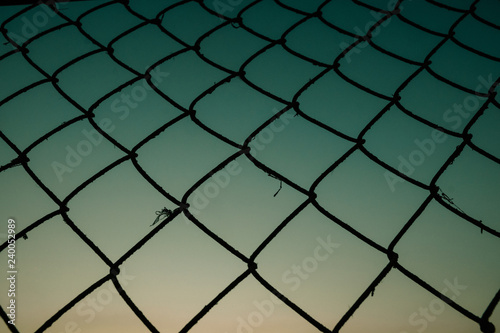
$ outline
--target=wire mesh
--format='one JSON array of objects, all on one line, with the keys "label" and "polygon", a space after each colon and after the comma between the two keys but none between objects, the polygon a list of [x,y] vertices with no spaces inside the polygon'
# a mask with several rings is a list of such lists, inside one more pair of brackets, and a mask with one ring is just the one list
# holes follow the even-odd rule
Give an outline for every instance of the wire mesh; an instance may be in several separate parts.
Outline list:
[{"label": "wire mesh", "polygon": [[[474,0],[466,6],[444,1],[395,1],[390,4],[372,1],[294,3],[289,1],[181,1],[156,4],[153,20],[135,9],[136,3],[126,1],[94,2],[71,13],[72,3],[63,6],[54,2],[39,3],[16,10],[0,26],[5,45],[12,48],[0,55],[0,66],[7,68],[15,57],[24,60],[25,68],[17,68],[16,82],[6,82],[0,101],[0,109],[42,87],[51,91],[50,98],[65,102],[77,111],[60,123],[48,129],[23,147],[8,135],[7,122],[1,124],[0,137],[15,155],[0,167],[0,174],[20,168],[50,199],[57,208],[18,231],[15,238],[20,241],[55,217],[61,217],[74,234],[96,254],[109,271],[64,305],[35,331],[44,332],[86,297],[110,281],[129,308],[150,332],[160,331],[119,280],[121,267],[148,243],[166,232],[174,219],[182,217],[248,267],[225,287],[193,317],[182,325],[181,332],[188,332],[212,311],[242,283],[252,277],[319,332],[339,332],[365,303],[391,271],[397,270],[412,282],[442,300],[485,333],[496,331],[490,319],[500,299],[500,290],[491,290],[488,306],[479,314],[467,308],[401,263],[396,249],[431,204],[438,204],[498,244],[500,233],[497,221],[484,222],[440,188],[437,183],[449,173],[452,164],[465,155],[476,154],[498,167],[500,157],[473,137],[476,126],[486,114],[497,112],[500,107],[496,91],[500,78],[494,75],[480,91],[465,80],[475,68],[447,68],[441,52],[446,48],[468,53],[468,57],[498,64],[500,58],[488,45],[498,43],[487,36],[473,35],[474,46],[460,39],[461,22],[472,20],[481,29],[499,32],[499,24],[481,16],[478,9],[484,1]],[[306,209],[313,210],[387,258],[385,266],[335,323],[326,323],[307,311],[260,273],[257,263],[265,249]],[[248,254],[205,223],[191,200],[207,181],[224,171],[235,170],[235,162],[245,158],[266,175],[274,188],[267,199],[271,204],[287,189],[306,197],[289,215],[275,224],[262,242]],[[136,173],[169,203],[146,218],[147,234],[113,260],[71,215],[70,202],[94,182],[114,172],[127,163],[132,165]],[[326,207],[318,197],[318,187],[356,156],[363,156],[383,169],[382,177],[392,189],[404,183],[425,192],[425,197],[386,246],[339,216],[335,208]],[[62,195],[43,180],[32,162],[37,146],[78,124],[86,124],[87,141],[96,145],[109,144],[118,158],[102,163],[90,177],[78,180],[68,193]],[[285,125],[297,119],[341,143],[342,153],[333,161],[307,182],[275,163],[270,166],[260,154],[263,146],[279,134],[278,121]],[[189,123],[193,131],[203,131],[199,138],[217,139],[217,146],[204,146],[212,159],[201,176],[187,176],[182,192],[162,186],[161,172],[148,172],[141,162],[141,155],[148,145],[166,133],[176,132],[176,125]],[[249,133],[219,129],[197,108],[209,96],[237,84],[278,105],[273,114],[255,116],[258,121]],[[357,129],[345,132],[338,123],[327,122],[309,105],[322,102],[313,96],[311,104],[302,103],[303,96],[331,75],[341,78],[343,84],[366,95],[378,109],[369,116],[350,117],[347,122],[360,122]],[[431,114],[413,110],[402,102],[402,95],[424,75],[452,91],[471,97],[463,103],[476,103],[479,110],[469,117],[452,118],[462,126],[451,127]],[[420,151],[397,165],[369,149],[371,134],[391,136],[389,132],[376,133],[386,117],[395,113],[411,122],[432,130],[433,145],[422,139]],[[136,102],[148,99],[160,100],[166,120],[153,120],[140,140],[121,142],[113,132],[114,124],[99,117],[99,107],[132,87],[141,87],[129,92],[135,98],[114,99],[117,112],[125,119]],[[400,36],[411,43],[420,35],[433,40],[427,45],[418,45],[408,54],[382,39],[389,26],[403,25],[416,34]],[[260,83],[252,74],[253,67],[260,66],[272,74],[283,57],[314,68],[314,75],[301,79],[299,66],[282,70],[283,78]],[[443,156],[429,179],[423,180],[415,170],[445,135],[455,148]],[[355,33],[343,28],[341,4],[371,13],[372,21]],[[220,62],[210,55],[209,41],[216,40],[223,29],[230,30],[243,44],[229,42],[217,44],[227,52]],[[132,46],[131,59],[118,51],[127,38],[144,30],[156,43]],[[93,147],[82,145],[72,164],[50,164],[60,179],[67,177]],[[162,72],[163,65],[173,61],[186,72],[183,80],[174,81],[167,90],[158,84],[176,75]],[[8,27],[29,13],[44,13],[19,36]],[[88,81],[81,71],[80,64],[91,63],[97,56],[104,63]],[[418,21],[414,13],[419,10],[428,11],[431,16],[441,12],[440,24],[430,25]],[[180,36],[175,26],[168,23],[176,17],[197,32]],[[60,46],[61,61],[50,63],[54,52],[36,53],[47,44]],[[250,122],[241,105],[223,126],[230,127],[240,118]],[[73,45],[58,45],[57,32],[71,30]],[[191,22],[189,16],[180,15],[191,11],[202,12],[208,22]],[[107,17],[98,35],[87,22]],[[17,326],[8,324],[10,319],[3,303],[1,315],[11,332],[18,332]],[[311,40],[303,45],[294,44],[295,33],[303,33]],[[207,69],[204,73],[189,72],[190,63],[202,64]],[[64,80],[81,75],[77,87],[70,87]],[[255,25],[251,18],[258,15],[268,30]],[[349,72],[351,62],[360,68],[360,76]],[[112,19],[117,12],[127,14],[127,21]],[[157,49],[164,55],[159,59],[147,58]],[[244,49],[244,43],[251,40],[260,47]],[[103,83],[99,90],[88,87],[94,80]],[[164,154],[161,143],[153,147],[154,154]],[[354,106],[357,102],[355,95],[343,97]],[[108,83],[107,77],[117,77],[121,84]],[[292,18],[273,22],[273,15]],[[0,247],[0,251],[8,251],[6,240]],[[423,99],[432,99],[425,91],[419,96]],[[177,152],[190,157],[196,151]],[[325,43],[316,49],[311,43]],[[82,97],[82,88],[90,90]],[[341,99],[334,95],[334,103]],[[374,62],[368,63],[368,54]]]}]

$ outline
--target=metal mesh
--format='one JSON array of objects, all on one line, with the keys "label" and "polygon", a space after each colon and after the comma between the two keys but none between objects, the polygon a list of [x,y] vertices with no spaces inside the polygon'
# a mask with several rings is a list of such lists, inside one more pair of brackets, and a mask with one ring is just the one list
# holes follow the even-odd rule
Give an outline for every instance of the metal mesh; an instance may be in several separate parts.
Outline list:
[{"label": "metal mesh", "polygon": [[[119,282],[120,267],[146,244],[168,230],[169,223],[178,217],[184,216],[196,227],[249,267],[182,327],[181,333],[189,331],[241,283],[251,276],[320,332],[339,332],[392,270],[397,270],[414,283],[442,300],[469,320],[477,323],[482,332],[495,332],[489,320],[500,300],[500,291],[492,290],[488,307],[479,315],[464,307],[400,263],[395,248],[431,203],[436,203],[474,226],[479,232],[493,236],[498,240],[500,233],[497,227],[471,215],[437,186],[438,180],[446,175],[451,165],[468,150],[498,165],[500,158],[477,143],[472,135],[475,124],[490,110],[497,112],[500,107],[495,90],[500,80],[496,75],[482,92],[467,84],[463,78],[470,74],[465,68],[454,68],[464,73],[447,79],[447,70],[433,65],[434,60],[442,66],[440,51],[447,47],[467,52],[470,56],[494,63],[500,61],[499,57],[462,41],[457,31],[464,20],[474,20],[479,26],[498,31],[500,26],[476,13],[481,1],[477,0],[464,9],[436,1],[396,1],[393,6],[353,0],[352,5],[371,13],[377,19],[356,33],[343,29],[342,22],[330,21],[331,7],[341,2],[324,1],[311,11],[312,2],[295,7],[286,1],[178,1],[160,5],[153,20],[134,10],[133,4],[125,0],[100,3],[74,18],[54,3],[35,4],[19,11],[1,24],[1,33],[13,50],[0,55],[0,65],[15,57],[23,57],[34,80],[27,84],[22,80],[8,86],[0,101],[0,111],[11,101],[22,98],[32,90],[43,85],[49,85],[58,97],[72,105],[80,114],[56,126],[21,150],[1,127],[0,138],[18,155],[0,167],[0,174],[14,168],[22,169],[59,208],[33,222],[16,234],[18,240],[56,216],[60,216],[71,229],[109,268],[109,274],[96,281],[50,317],[36,332],[45,331],[79,302],[105,283],[111,281],[123,299],[148,330],[155,332],[159,331]],[[377,251],[388,256],[385,267],[332,328],[302,308],[260,274],[257,262],[262,252],[306,208],[313,209]],[[269,194],[270,204],[286,188],[304,195],[307,199],[273,229],[259,246],[248,256],[208,227],[188,203],[189,199],[205,182],[243,155],[267,175],[277,191]],[[113,260],[83,232],[77,221],[72,220],[68,203],[87,187],[125,163],[132,164],[138,174],[169,202],[169,206],[146,218],[150,231],[117,260]],[[427,192],[425,197],[388,246],[384,246],[337,216],[336,211],[321,204],[316,191],[322,182],[358,153],[384,169],[389,187],[403,182]],[[140,165],[141,149],[182,122],[189,124],[237,152],[218,161],[180,195],[164,187]],[[60,197],[38,175],[30,160],[30,153],[50,138],[78,123],[90,124],[93,135],[111,144],[123,155],[83,181],[67,195]],[[278,168],[268,165],[259,158],[259,146],[269,133],[276,136],[276,121],[300,119],[319,131],[325,131],[348,148],[306,186]],[[436,136],[445,135],[459,143],[438,167],[428,182],[424,181],[367,148],[372,133],[389,112],[396,112],[410,121],[433,129]],[[94,112],[100,104],[140,82],[145,82],[141,91],[162,99],[176,109],[177,115],[145,134],[142,140],[133,144],[121,143],[106,128],[109,124],[98,121]],[[197,105],[202,99],[237,81],[267,99],[285,105],[262,121],[240,142],[207,123],[197,112]],[[334,73],[352,88],[371,96],[381,107],[356,130],[349,133],[323,121],[301,103],[301,97],[314,87],[323,79]],[[475,98],[480,103],[476,112],[457,130],[447,127],[428,114],[423,114],[407,108],[401,102],[401,94],[422,75],[427,75],[448,88]],[[177,44],[159,60],[148,63],[142,72],[115,53],[115,46],[143,28],[149,28],[156,38],[166,38],[161,43]],[[97,56],[106,56],[107,66],[102,68],[102,76],[119,76],[123,83],[83,98],[63,83],[67,76],[77,75],[78,65]],[[301,81],[299,74],[290,76],[291,87],[286,91],[279,90],[283,81],[260,82],[249,76],[249,67],[261,66],[272,73],[273,67],[260,59],[274,53],[278,65],[280,57],[290,57],[317,70],[314,76]],[[383,30],[395,21],[437,41],[432,47],[420,47],[416,56],[398,54],[398,47],[384,47]],[[62,30],[73,29],[75,43],[60,54],[66,63],[48,72],[46,64],[40,65],[36,62],[44,58],[35,53],[38,42]],[[239,51],[240,46],[227,45],[226,62],[219,63],[205,53],[204,43],[217,38],[218,31],[225,28],[260,42],[258,51]],[[171,91],[158,88],[158,67],[184,55],[190,62],[205,63],[206,73],[186,73],[185,82],[172,83]],[[193,30],[200,30],[190,38],[180,37],[165,23],[188,6],[202,12],[211,20],[216,19],[218,24],[205,30],[203,22],[191,23]],[[85,21],[100,12],[109,13],[127,11],[131,19],[125,23],[108,21],[108,26],[121,25],[121,33],[106,38],[93,38],[93,31],[87,31]],[[26,38],[9,32],[9,24],[36,10],[53,13],[47,25]],[[446,30],[436,26],[434,30],[415,20],[411,10],[430,9],[443,13],[452,13],[456,19],[443,18]],[[263,21],[272,20],[272,15],[292,14],[295,20],[284,20],[266,33],[255,28],[248,17],[260,13]],[[383,60],[378,64],[359,65],[365,78],[343,71],[349,63],[359,61],[358,57],[376,52]],[[311,44],[337,35],[341,38],[316,50],[310,45],[293,45],[292,34],[311,30]],[[135,46],[132,57],[136,59],[146,58],[150,51],[144,46]],[[84,40],[93,50],[80,53],[73,52]],[[3,305],[0,314],[6,323],[10,320]],[[282,72],[301,72],[296,68],[288,68]],[[11,332],[18,332],[16,326],[7,325]],[[6,251],[8,243],[0,245],[0,251]],[[182,99],[176,90],[186,92]],[[121,72],[108,69],[112,66],[119,68]],[[424,155],[415,154],[414,160]],[[116,32],[110,28],[109,35]]]}]

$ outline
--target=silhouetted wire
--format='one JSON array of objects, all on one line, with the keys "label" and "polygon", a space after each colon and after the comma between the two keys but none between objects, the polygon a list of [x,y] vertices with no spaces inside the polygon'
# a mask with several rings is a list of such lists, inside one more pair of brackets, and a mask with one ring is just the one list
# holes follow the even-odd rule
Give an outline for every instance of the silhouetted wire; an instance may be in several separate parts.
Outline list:
[{"label": "silhouetted wire", "polygon": [[[0,173],[12,168],[22,168],[59,208],[36,221],[17,233],[17,238],[28,239],[28,233],[53,217],[60,216],[77,236],[110,268],[110,273],[97,281],[75,297],[42,325],[36,332],[44,332],[64,314],[105,282],[111,280],[127,305],[151,332],[159,331],[121,286],[117,278],[120,266],[178,216],[182,214],[205,234],[247,265],[247,269],[232,282],[183,327],[182,332],[187,332],[228,294],[251,275],[265,288],[270,291],[294,311],[321,332],[338,332],[369,296],[376,297],[375,289],[392,269],[396,269],[420,286],[443,300],[467,318],[477,323],[483,332],[492,333],[496,329],[488,320],[500,301],[500,290],[495,293],[483,315],[479,317],[438,291],[420,277],[401,265],[394,248],[430,203],[434,201],[493,236],[500,238],[500,232],[467,214],[435,184],[466,146],[499,165],[500,158],[473,144],[469,130],[490,105],[499,106],[495,98],[500,78],[484,93],[476,92],[444,77],[431,68],[432,57],[447,41],[479,56],[498,62],[500,58],[475,49],[454,36],[454,28],[468,16],[498,31],[500,26],[481,17],[474,11],[479,0],[474,0],[468,10],[458,9],[434,0],[426,0],[430,4],[461,15],[451,26],[448,33],[436,32],[409,19],[401,9],[403,0],[398,0],[393,10],[382,10],[358,0],[353,0],[354,4],[379,13],[381,17],[361,36],[345,30],[323,16],[322,9],[333,0],[324,1],[315,12],[309,13],[295,8],[280,0],[273,1],[282,9],[303,17],[285,30],[279,39],[273,39],[254,30],[245,22],[243,15],[262,3],[258,0],[242,4],[235,17],[228,17],[211,8],[203,1],[193,1],[207,13],[221,20],[220,25],[203,33],[192,46],[164,27],[165,14],[192,1],[185,0],[171,5],[158,12],[155,19],[151,20],[134,11],[127,0],[104,2],[96,5],[73,20],[57,10],[53,2],[46,3],[65,23],[43,31],[19,45],[11,36],[6,26],[36,7],[37,3],[20,11],[0,24],[0,32],[14,49],[0,56],[0,62],[17,52],[45,78],[17,91],[0,101],[0,107],[41,84],[50,83],[61,96],[79,110],[83,114],[62,124],[39,138],[22,151],[0,130],[0,137],[18,156],[0,167]],[[307,206],[313,207],[325,217],[387,257],[389,262],[331,330],[296,304],[259,274],[256,260],[264,248]],[[271,204],[284,185],[307,196],[306,200],[284,219],[250,256],[246,256],[203,224],[190,210],[187,198],[214,174],[244,154],[256,167],[279,181],[279,189],[269,199]],[[337,217],[317,202],[315,190],[318,184],[358,150],[374,162],[429,194],[395,237],[387,248],[382,246]],[[114,263],[102,250],[80,230],[78,226],[68,215],[68,201],[90,184],[123,163],[130,161],[140,175],[168,201],[178,206],[172,210],[165,207],[157,211],[152,230]],[[351,148],[321,174],[307,190],[259,160],[252,154],[251,145],[259,133],[293,107],[297,116],[352,144]],[[176,198],[158,184],[138,163],[138,149],[178,122],[189,119],[201,129],[239,151],[209,171],[186,191],[181,199]],[[101,170],[78,186],[61,201],[32,171],[28,154],[40,143],[78,121],[85,121],[125,155]],[[428,185],[390,166],[364,147],[364,136],[379,119],[393,107],[420,123],[462,140],[462,142],[434,176]],[[182,114],[151,133],[130,150],[100,128],[93,119],[96,107],[104,100],[143,78],[156,93],[179,110]],[[260,125],[240,145],[202,122],[196,115],[195,105],[201,99],[236,78],[267,97],[284,104],[285,108]],[[326,74],[335,72],[348,83],[374,96],[387,101],[386,105],[371,119],[355,138],[327,125],[301,110],[297,99]],[[454,132],[413,113],[400,104],[400,94],[415,77],[424,70],[436,79],[457,89],[486,98],[479,111],[475,114],[462,132]],[[106,53],[118,65],[133,74],[135,78],[106,93],[87,109],[74,100],[59,87],[57,76],[68,67],[98,53]],[[188,108],[183,107],[153,84],[150,72],[156,67],[178,55],[193,50],[200,60],[226,73],[227,77],[215,83],[195,98]],[[277,45],[288,53],[323,69],[296,92],[291,100],[285,100],[246,78],[245,68],[257,57]],[[419,67],[389,96],[376,92],[342,72],[341,60],[351,51],[356,52],[361,43],[367,43],[373,48],[389,57]],[[114,56],[113,44],[147,24],[153,24],[162,32],[182,45],[183,49],[168,55],[149,67],[143,75]],[[30,42],[49,34],[68,26],[76,27],[97,49],[73,59],[49,75],[29,57]],[[200,46],[201,42],[225,26],[241,29],[268,43],[244,61],[237,72],[204,56]],[[422,62],[411,60],[386,49],[372,40],[374,30],[383,28],[382,24],[395,17],[423,32],[443,38],[429,53]],[[286,43],[288,35],[312,19],[318,19],[326,27],[353,38],[353,42],[327,64],[302,54]],[[142,22],[116,36],[104,46],[85,31],[82,19],[107,7],[120,5]],[[6,324],[9,319],[2,306],[0,315]],[[7,325],[11,332],[18,332],[16,326]],[[8,248],[6,242],[0,245],[0,252]]]}]

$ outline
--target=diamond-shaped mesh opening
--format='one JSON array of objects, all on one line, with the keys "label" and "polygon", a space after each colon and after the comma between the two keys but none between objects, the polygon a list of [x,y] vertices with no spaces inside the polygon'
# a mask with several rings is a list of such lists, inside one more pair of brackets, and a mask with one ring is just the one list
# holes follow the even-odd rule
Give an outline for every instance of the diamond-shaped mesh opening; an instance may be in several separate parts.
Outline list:
[{"label": "diamond-shaped mesh opening", "polygon": [[[357,239],[351,234],[319,213],[315,208],[307,207],[296,216],[288,225],[258,257],[261,274],[279,290],[330,330],[343,316],[347,308],[353,304],[383,268],[387,262],[384,254],[373,250],[369,245]],[[336,287],[323,288],[326,283]],[[363,266],[363,275],[359,273]]]},{"label": "diamond-shaped mesh opening", "polygon": [[490,38],[496,39],[500,39],[500,30],[496,29],[490,25],[486,25],[476,19],[471,17],[467,17],[457,26],[456,31],[455,38],[460,42],[472,47],[478,51],[488,54],[497,58],[500,57],[500,48],[498,44],[489,42]]},{"label": "diamond-shaped mesh opening", "polygon": [[[214,168],[223,160],[227,158],[236,151],[233,147],[226,145],[217,138],[204,131],[188,119],[185,118],[169,127],[154,139],[145,144],[138,152],[139,156],[138,162],[150,176],[162,185],[179,199],[180,199],[185,192],[210,170]],[[188,164],[184,161],[183,157],[188,152],[195,152],[197,159]],[[186,173],[192,175],[189,177],[184,176]],[[159,155],[158,151],[163,151]]]},{"label": "diamond-shaped mesh opening", "polygon": [[[305,57],[307,57],[325,64],[332,64],[343,45],[347,45],[352,41],[352,37],[339,32],[329,27],[319,18],[311,18],[311,19],[298,26],[286,36],[287,41],[286,46]],[[309,43],[305,44],[302,42],[307,39]]]},{"label": "diamond-shaped mesh opening", "polygon": [[[237,143],[242,143],[256,130],[266,121],[273,117],[277,112],[285,107],[285,105],[262,94],[257,91],[243,82],[239,78],[235,78],[228,83],[222,85],[199,101],[196,105],[196,116],[203,124],[225,137]],[[237,113],[234,111],[237,107],[241,111]]]},{"label": "diamond-shaped mesh opening", "polygon": [[[380,14],[362,5],[362,3],[345,0],[327,2],[321,10],[325,20],[348,33],[357,35],[360,37],[364,35],[376,22],[380,18]],[[349,17],[343,14],[349,12]]]},{"label": "diamond-shaped mesh opening", "polygon": [[[472,118],[475,112],[477,112],[486,98],[478,95],[476,96],[456,88],[444,82],[434,78],[427,72],[420,72],[408,85],[401,93],[401,97],[400,104],[402,108],[423,119],[431,122],[447,130],[458,132],[462,131]],[[484,89],[483,81],[479,80],[477,90],[478,92],[483,93]]]},{"label": "diamond-shaped mesh opening", "polygon": [[439,169],[453,153],[460,140],[457,138],[425,125],[405,114],[398,109],[394,107],[375,123],[365,137],[366,141],[366,148],[391,167],[408,176],[426,183],[430,182]]},{"label": "diamond-shaped mesh opening", "polygon": [[182,45],[161,31],[159,27],[153,24],[149,24],[131,32],[113,43],[114,55],[119,60],[136,70],[142,73],[146,69],[164,58],[169,56],[183,48]]},{"label": "diamond-shaped mesh opening", "polygon": [[299,21],[303,16],[293,11],[285,9],[274,1],[264,1],[262,2],[256,2],[242,14],[245,26],[248,27],[259,34],[268,38],[277,40],[278,39],[295,23]]},{"label": "diamond-shaped mesh opening", "polygon": [[[331,212],[335,212],[335,216],[339,218],[380,244],[387,246],[403,226],[404,221],[408,220],[419,205],[413,198],[419,197],[421,201],[425,199],[426,192],[410,185],[390,172],[385,170],[378,165],[370,161],[362,153],[356,152],[343,163],[326,176],[319,184],[316,190],[318,196],[317,201],[326,209]],[[388,186],[389,182],[394,186]]]},{"label": "diamond-shaped mesh opening", "polygon": [[74,59],[96,50],[97,48],[91,41],[81,34],[77,28],[73,26],[68,26],[49,34],[47,34],[31,42],[29,47],[30,49],[29,57],[39,66],[50,75],[54,73],[59,68]]},{"label": "diamond-shaped mesh opening", "polygon": [[[26,93],[11,100],[4,104],[0,116],[0,121],[5,128],[3,131],[19,148],[24,149],[31,145],[37,140],[56,128],[63,123],[81,115],[78,109],[72,106],[66,99],[62,99],[58,93],[50,83],[45,83],[27,91]],[[37,124],[36,128],[28,128],[26,119],[29,119]],[[41,113],[39,108],[40,104],[47,108],[47,113]]]},{"label": "diamond-shaped mesh opening", "polygon": [[[460,277],[461,285],[465,285],[467,289],[457,302],[474,313],[479,315],[488,307],[492,290],[497,290],[500,285],[500,273],[495,267],[496,255],[500,250],[500,246],[494,237],[482,234],[475,225],[454,215],[443,207],[432,202],[415,222],[415,224],[402,239],[396,248],[400,256],[400,264],[426,281],[436,289],[441,288],[442,282],[449,277]],[[429,266],[434,268],[429,270]]]},{"label": "diamond-shaped mesh opening", "polygon": [[[336,72],[329,72],[322,77],[317,81],[299,97],[300,109],[307,115],[332,128],[352,137],[357,137],[360,133],[377,114],[387,103],[385,100],[365,92],[341,78]],[[321,99],[321,103],[317,102]]]},{"label": "diamond-shaped mesh opening", "polygon": [[[121,3],[108,3],[110,4],[99,8],[99,10],[92,10],[84,14],[80,21],[83,29],[94,38],[93,39],[105,46],[122,33],[141,23],[141,20],[128,11]],[[111,15],[113,19],[108,19]]]},{"label": "diamond-shaped mesh opening", "polygon": [[152,70],[152,80],[150,84],[146,79],[140,79],[125,87],[100,103],[94,111],[96,124],[105,132],[121,144],[130,149],[139,144],[153,132],[159,129],[166,123],[174,119],[183,113],[166,100],[153,89],[160,85],[164,80],[168,79],[169,73],[162,72],[160,67]]},{"label": "diamond-shaped mesh opening", "polygon": [[[98,53],[90,55],[84,58],[75,64],[70,65],[57,75],[58,85],[62,91],[77,103],[87,109],[99,100],[99,98],[113,91],[133,78],[132,74],[111,59],[109,55],[103,52]],[[79,79],[78,81],[73,80],[74,75],[78,75]]]},{"label": "diamond-shaped mesh opening", "polygon": [[179,3],[174,7],[165,12],[162,22],[162,26],[181,40],[187,44],[194,45],[199,38],[208,31],[218,26],[221,22],[219,18],[207,11],[195,2],[189,2],[185,3]]},{"label": "diamond-shaped mesh opening", "polygon": [[285,113],[282,121],[279,119],[264,129],[256,135],[253,146],[257,160],[262,162],[271,168],[304,188],[310,187],[313,183],[330,165],[347,151],[352,146],[351,142],[342,139],[328,131],[317,127],[300,117],[289,117],[293,111],[288,111],[289,120],[285,121]]},{"label": "diamond-shaped mesh opening", "polygon": [[[23,57],[22,53],[17,53],[15,54],[5,54],[8,56],[4,58],[0,64],[0,69],[2,72],[2,79],[0,82],[0,100],[4,100],[13,95],[13,94],[41,81],[46,78],[42,74],[36,71]],[[23,73],[22,77],[19,75],[19,71]]]},{"label": "diamond-shaped mesh opening", "polygon": [[[397,55],[413,61],[423,61],[427,55],[440,42],[442,38],[439,36],[427,33],[403,21],[397,17],[392,17],[382,25],[382,28],[374,31],[372,41],[378,46]],[[399,43],[395,43],[396,39]]]},{"label": "diamond-shaped mesh opening", "polygon": [[267,45],[267,43],[245,30],[236,28],[232,25],[226,25],[213,33],[201,41],[200,46],[202,54],[210,60],[226,68],[237,72],[240,68],[248,59],[251,56]]},{"label": "diamond-shaped mesh opening", "polygon": [[[72,198],[68,205],[70,209],[69,216],[94,243],[101,248],[106,255],[115,259],[119,258],[150,231],[142,227],[148,223],[152,224],[153,220],[145,218],[149,212],[160,206],[165,206],[172,210],[176,206],[164,198],[150,185],[144,182],[142,177],[136,172],[131,162],[126,162],[114,168],[114,172],[106,173]],[[120,242],[111,242],[110,240],[117,236],[120,238]],[[126,199],[122,197],[121,193],[127,193]],[[100,200],[101,196],[108,198],[104,201]],[[108,184],[117,182],[114,187]],[[119,181],[127,178],[126,182]]]},{"label": "diamond-shaped mesh opening", "polygon": [[[340,71],[350,79],[360,83],[365,87],[375,92],[389,97],[417,68],[416,66],[391,57],[380,51],[375,49],[366,42],[362,42],[353,48],[340,62]],[[370,72],[373,76],[364,76],[365,72]]]},{"label": "diamond-shaped mesh opening", "polygon": [[320,68],[309,63],[285,51],[284,47],[278,46],[274,46],[255,58],[245,67],[246,77],[254,84],[268,91],[276,96],[290,101],[299,89],[320,72]]},{"label": "diamond-shaped mesh opening", "polygon": [[438,33],[447,34],[451,27],[461,16],[461,12],[459,11],[450,10],[441,6],[432,4],[426,1],[407,1],[400,6],[402,16],[406,19],[424,28]]},{"label": "diamond-shaped mesh opening", "polygon": [[[5,25],[8,30],[7,35],[19,46],[35,37],[37,37],[47,31],[66,23],[66,20],[57,15],[53,9],[41,2],[38,6],[31,8],[27,8],[21,12],[17,7],[6,7],[5,12],[9,17],[8,21],[5,21]],[[59,4],[57,7],[62,8]],[[5,11],[3,7],[1,11]]]},{"label": "diamond-shaped mesh opening", "polygon": [[473,91],[477,87],[480,76],[486,77],[490,74],[497,78],[500,73],[500,64],[499,59],[490,59],[463,48],[452,41],[447,41],[436,53],[433,59],[431,69],[444,78]]},{"label": "diamond-shaped mesh opening", "polygon": [[82,184],[97,173],[123,156],[123,152],[116,149],[113,146],[103,135],[90,125],[85,119],[71,124],[56,132],[51,136],[37,145],[29,152],[28,157],[37,177],[57,195],[62,198],[74,191],[77,186]]},{"label": "diamond-shaped mesh opening", "polygon": [[193,51],[188,51],[177,55],[160,64],[158,67],[161,71],[169,74],[168,77],[157,86],[160,91],[184,108],[188,109],[193,100],[205,91],[213,87],[220,81],[226,78],[228,75],[219,69],[204,61]]},{"label": "diamond-shaped mesh opening", "polygon": [[[244,253],[250,255],[300,203],[305,200],[305,196],[291,189],[287,186],[280,191],[280,195],[273,199],[273,196],[279,188],[279,181],[267,182],[269,176],[256,167],[245,157],[241,157],[226,165],[222,170],[215,173],[203,183],[199,185],[189,198],[190,212],[208,228]],[[241,218],[234,218],[234,216],[241,214]]]}]

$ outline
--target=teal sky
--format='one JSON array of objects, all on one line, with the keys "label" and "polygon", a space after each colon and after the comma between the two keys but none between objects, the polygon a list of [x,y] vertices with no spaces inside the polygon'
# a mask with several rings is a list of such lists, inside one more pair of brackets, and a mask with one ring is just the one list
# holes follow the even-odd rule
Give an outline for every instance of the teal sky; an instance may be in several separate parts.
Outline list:
[{"label": "teal sky", "polygon": [[[249,268],[243,259],[252,257],[257,265],[257,276],[249,274],[202,317],[188,332],[247,333],[311,333],[332,330],[344,319],[342,333],[482,332],[478,324],[455,309],[462,308],[474,318],[482,317],[500,287],[500,144],[500,97],[483,97],[500,77],[500,1],[479,0],[471,13],[454,25],[474,1],[437,1],[403,0],[399,6],[400,12],[372,31],[371,44],[364,40],[338,60],[340,53],[364,35],[397,1],[375,0],[300,1],[296,0],[132,1],[128,4],[100,1],[78,1],[58,4],[60,16],[45,6],[0,6],[0,238],[0,266],[7,277],[7,220],[14,219],[17,225],[16,258],[16,330],[33,333],[71,301],[110,273],[109,263],[120,261],[118,280],[135,305],[159,332],[178,332]],[[150,332],[108,280],[59,317],[45,332]],[[400,269],[393,267],[349,319],[345,315],[390,263],[386,252],[397,252]],[[183,201],[190,206],[166,224],[151,225],[163,207],[174,211]],[[309,320],[271,294],[258,276],[308,314]],[[411,273],[456,303],[454,309],[410,278]],[[6,312],[8,281],[0,278],[0,306]],[[463,142],[464,134],[471,134],[471,145],[466,145],[450,165],[447,161]],[[153,231],[157,233],[124,261],[122,256]],[[488,320],[500,328],[500,311],[497,305]],[[485,226],[484,230],[452,211],[457,209]],[[20,151],[30,160],[23,165],[12,165]],[[442,190],[422,208],[430,194],[429,184]],[[397,236],[417,211],[419,215],[401,238]],[[66,223],[58,202],[62,202],[75,229]],[[90,239],[103,254],[105,261],[80,236]],[[259,246],[285,222],[284,226],[264,248]],[[213,238],[220,238],[240,255],[232,253]],[[2,321],[0,332],[16,331]],[[394,169],[413,179],[413,183],[396,175]],[[35,181],[34,177],[53,195],[52,199]],[[453,39],[442,41],[453,26]],[[23,44],[29,53],[13,52]],[[229,18],[241,18],[241,23],[226,23]],[[160,17],[160,26],[148,21]],[[429,59],[428,70],[420,67]],[[186,217],[191,214],[198,226]]]}]

